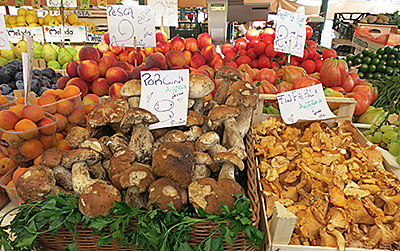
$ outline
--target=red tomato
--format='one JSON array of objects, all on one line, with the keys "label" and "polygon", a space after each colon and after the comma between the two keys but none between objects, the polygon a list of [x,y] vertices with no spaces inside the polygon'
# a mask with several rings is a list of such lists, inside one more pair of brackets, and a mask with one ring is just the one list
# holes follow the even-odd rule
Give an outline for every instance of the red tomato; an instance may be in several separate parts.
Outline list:
[{"label": "red tomato", "polygon": [[257,59],[258,55],[254,52],[254,48],[250,48],[247,52],[247,54],[245,55],[249,56],[252,60]]},{"label": "red tomato", "polygon": [[346,93],[345,97],[350,98],[354,98],[357,102],[356,107],[354,112],[354,116],[359,116],[365,112],[368,108],[370,104],[370,100],[368,98],[364,93],[358,92],[352,92],[347,94]]},{"label": "red tomato", "polygon": [[230,66],[236,69],[237,69],[238,66],[236,62],[232,61],[229,62],[224,65],[226,66]]},{"label": "red tomato", "polygon": [[311,48],[315,48],[316,50],[316,42],[312,40],[308,40],[307,42],[310,46]]},{"label": "red tomato", "polygon": [[315,65],[315,70],[316,72],[320,72],[323,62],[321,59],[318,59],[314,61]]},{"label": "red tomato", "polygon": [[374,95],[370,86],[366,85],[358,85],[353,88],[352,92],[360,92],[365,94],[368,98],[371,103],[374,99]]},{"label": "red tomato", "polygon": [[262,80],[266,80],[272,84],[275,84],[277,81],[277,76],[274,70],[266,68],[262,68],[256,75],[255,80],[261,81]]},{"label": "red tomato", "polygon": [[233,52],[234,52],[235,48],[234,47],[231,43],[224,43],[221,48],[221,50],[222,54],[226,56],[228,54],[226,53]]},{"label": "red tomato", "polygon": [[309,59],[313,60],[315,57],[315,56],[317,53],[315,48],[310,48],[312,47],[309,48],[310,52],[308,58]]},{"label": "red tomato", "polygon": [[346,80],[345,82],[340,85],[345,91],[349,93],[350,92],[353,90],[354,84],[353,78],[349,75]]},{"label": "red tomato", "polygon": [[253,68],[259,68],[258,62],[259,61],[255,59],[254,61],[253,59],[249,65]]},{"label": "red tomato", "polygon": [[251,79],[254,79],[255,78],[255,74],[253,70],[249,64],[245,63],[244,63],[240,65],[239,65],[238,69],[239,71],[248,73]]},{"label": "red tomato", "polygon": [[250,64],[251,60],[251,58],[247,56],[241,56],[239,57],[238,57],[236,61],[237,65],[241,66],[240,65],[245,63],[247,64]]},{"label": "red tomato", "polygon": [[345,95],[346,94],[348,93],[343,89],[343,88],[339,86],[334,86],[336,87],[330,87],[330,89],[332,89],[336,91],[340,92]]},{"label": "red tomato", "polygon": [[336,57],[337,57],[336,51],[333,49],[328,49],[324,50],[322,54],[323,60],[325,60],[329,58]]},{"label": "red tomato", "polygon": [[254,47],[255,54],[256,53],[259,55],[261,55],[265,53],[265,50],[267,46],[266,45],[264,42],[261,42],[257,43]]},{"label": "red tomato", "polygon": [[313,73],[309,75],[309,76],[316,79],[320,81],[320,73],[316,72]]},{"label": "red tomato", "polygon": [[306,60],[302,62],[300,66],[306,70],[307,74],[309,74],[313,73],[315,69],[315,65],[314,61],[310,60]]},{"label": "red tomato", "polygon": [[371,90],[373,95],[373,100],[372,98],[371,104],[373,104],[376,100],[378,96],[378,90],[376,86],[371,83],[367,82],[369,81],[364,80],[360,80],[359,83],[359,85],[364,85],[368,86]]},{"label": "red tomato", "polygon": [[269,45],[274,43],[274,39],[271,37],[267,36],[263,38],[262,41],[263,42],[268,46]]},{"label": "red tomato", "polygon": [[288,82],[292,83],[299,78],[303,77],[307,75],[306,71],[301,67],[291,66],[283,66],[283,80]]},{"label": "red tomato", "polygon": [[299,61],[298,57],[294,57],[292,56],[290,60],[290,65],[293,66],[299,66],[300,65],[300,61]]},{"label": "red tomato", "polygon": [[292,88],[293,90],[298,89],[315,85],[322,83],[318,80],[307,76],[299,78],[295,81],[294,82]]},{"label": "red tomato", "polygon": [[277,72],[276,70],[277,79],[278,79],[282,80],[283,78],[283,70],[281,67],[280,70],[279,68]]},{"label": "red tomato", "polygon": [[258,39],[253,39],[248,43],[248,47],[250,48],[254,48],[255,45],[261,41]]},{"label": "red tomato", "polygon": [[279,69],[280,67],[279,63],[277,61],[273,61],[272,63],[271,61],[271,68],[275,68]]},{"label": "red tomato", "polygon": [[273,44],[268,45],[265,49],[265,54],[268,55],[266,56],[272,58],[273,56],[274,58],[277,53],[278,52],[274,51],[274,47]]},{"label": "red tomato", "polygon": [[245,56],[247,53],[247,51],[242,48],[240,51],[240,54],[239,52],[238,50],[239,56]]},{"label": "red tomato", "polygon": [[258,29],[252,28],[248,30],[247,29],[245,36],[249,41],[254,39],[258,38],[258,34],[259,35],[257,30]]},{"label": "red tomato", "polygon": [[269,58],[267,57],[262,57],[264,58],[260,58],[258,61],[258,65],[260,69],[265,68],[271,68],[271,63]]},{"label": "red tomato", "polygon": [[305,48],[304,47],[303,57],[301,57],[301,61],[302,61],[306,60],[309,56],[309,53],[307,49]]},{"label": "red tomato", "polygon": [[272,28],[266,28],[263,30],[262,37],[269,37],[273,39],[275,38],[275,30]]},{"label": "red tomato", "polygon": [[238,38],[235,43],[235,47],[236,51],[239,51],[239,45],[240,47],[241,50],[245,50],[247,47],[247,43],[246,39],[242,38]]},{"label": "red tomato", "polygon": [[277,89],[274,85],[269,82],[265,80],[261,80],[263,81],[257,81],[253,83],[257,88],[260,94],[276,94],[278,93]]},{"label": "red tomato", "polygon": [[287,57],[288,58],[286,54],[284,54],[281,59],[280,61],[279,59],[279,63],[282,65],[285,65],[287,61]]},{"label": "red tomato", "polygon": [[276,85],[276,87],[278,91],[278,93],[286,92],[287,91],[291,91],[292,89],[293,84],[286,81],[282,81]]},{"label": "red tomato", "polygon": [[311,26],[310,25],[306,25],[306,38],[307,40],[311,38],[313,34],[313,30]]},{"label": "red tomato", "polygon": [[223,62],[225,62],[235,57],[236,55],[236,53],[234,52],[228,52],[225,56],[223,60]]},{"label": "red tomato", "polygon": [[322,83],[330,87],[335,86],[339,86],[345,82],[347,78],[349,73],[349,69],[347,64],[345,60],[341,59],[330,58],[325,60],[324,61],[320,70],[320,75]]},{"label": "red tomato", "polygon": [[360,78],[358,74],[354,72],[350,72],[349,74],[352,78],[354,82],[354,84],[355,86],[359,84],[360,82]]}]

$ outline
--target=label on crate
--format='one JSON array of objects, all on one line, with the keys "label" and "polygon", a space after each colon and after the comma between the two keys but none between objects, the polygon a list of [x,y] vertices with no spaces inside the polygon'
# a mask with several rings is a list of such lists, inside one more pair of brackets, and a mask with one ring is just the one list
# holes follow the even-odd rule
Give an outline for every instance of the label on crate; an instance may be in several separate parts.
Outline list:
[{"label": "label on crate", "polygon": [[277,94],[277,97],[279,104],[280,113],[282,118],[286,124],[291,124],[295,123],[299,120],[319,120],[332,118],[336,117],[331,111],[327,104],[323,89],[321,84],[303,88],[281,93]]},{"label": "label on crate", "polygon": [[9,50],[11,49],[10,46],[8,35],[6,31],[6,29],[4,17],[3,15],[0,15],[0,50]]},{"label": "label on crate", "polygon": [[296,13],[279,8],[277,13],[276,22],[276,33],[274,43],[274,50],[279,52],[288,53],[299,57],[303,57],[304,52],[304,48],[306,37],[306,24],[307,16]]},{"label": "label on crate", "polygon": [[154,129],[168,127],[172,127],[186,124],[188,104],[189,84],[189,72],[186,68],[182,70],[156,71],[141,71],[141,97],[139,107],[147,110],[154,114],[159,120],[159,122],[149,126],[149,129]]},{"label": "label on crate", "polygon": [[178,26],[178,1],[176,0],[148,0],[148,5],[154,7],[155,17],[155,25],[158,26]]},{"label": "label on crate", "polygon": [[39,43],[44,43],[44,40],[43,31],[42,27],[9,27],[11,28],[6,28],[10,42],[14,43],[18,43],[18,41],[22,40],[25,36],[29,35],[33,37],[34,41],[41,42]]},{"label": "label on crate", "polygon": [[104,42],[104,34],[96,34],[88,32],[87,35],[87,42],[90,43],[97,43]]},{"label": "label on crate", "polygon": [[47,6],[52,7],[61,7],[62,5],[62,0],[46,0],[47,4]]},{"label": "label on crate", "polygon": [[[65,41],[82,43],[82,42],[86,41],[86,27],[84,26],[66,26],[68,27],[64,27],[64,37]],[[61,42],[62,38],[62,35],[61,26],[45,26],[44,29],[44,34],[46,42]]]},{"label": "label on crate", "polygon": [[77,6],[77,0],[63,0],[63,6],[66,8],[71,7],[72,9],[72,7],[76,8]]}]

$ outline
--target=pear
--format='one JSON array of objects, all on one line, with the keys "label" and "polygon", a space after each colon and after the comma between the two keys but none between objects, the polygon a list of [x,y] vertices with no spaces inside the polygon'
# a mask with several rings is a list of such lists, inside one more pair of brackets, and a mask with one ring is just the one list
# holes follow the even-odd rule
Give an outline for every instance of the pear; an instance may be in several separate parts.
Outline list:
[{"label": "pear", "polygon": [[54,44],[51,44],[51,46],[56,50],[57,54],[58,52],[60,48],[60,47]]},{"label": "pear", "polygon": [[68,22],[70,25],[74,25],[78,23],[79,21],[79,19],[77,15],[73,13],[72,13],[68,15],[67,18]]},{"label": "pear", "polygon": [[79,57],[79,51],[75,53],[73,57],[73,61],[77,61],[80,60]]},{"label": "pear", "polygon": [[26,22],[26,16],[17,16],[16,18],[17,24],[25,24]]},{"label": "pear", "polygon": [[60,48],[58,52],[58,62],[62,65],[63,65],[72,61],[73,57],[69,51],[65,48]]},{"label": "pear", "polygon": [[63,70],[66,70],[68,63],[65,63],[62,67]]},{"label": "pear", "polygon": [[78,51],[72,46],[67,46],[66,48],[70,53],[72,55],[76,55],[74,54]]},{"label": "pear", "polygon": [[43,47],[41,55],[43,59],[45,59],[46,62],[53,61],[57,60],[57,51],[49,44],[44,44]]},{"label": "pear", "polygon": [[33,51],[34,59],[40,59],[43,57],[41,56],[43,49],[43,47],[39,42],[35,41],[34,42]]},{"label": "pear", "polygon": [[15,55],[18,59],[22,59],[22,52],[27,52],[25,53],[29,52],[27,50],[27,44],[25,40],[20,40],[17,44],[14,51]]},{"label": "pear", "polygon": [[30,9],[32,10],[29,10],[27,14],[36,16],[37,18],[37,11],[34,9]]},{"label": "pear", "polygon": [[52,60],[48,62],[47,65],[48,68],[56,69],[60,69],[63,67],[59,64],[60,63],[54,60]]},{"label": "pear", "polygon": [[45,22],[44,18],[43,17],[39,17],[38,19],[38,23],[39,25],[43,25]]},{"label": "pear", "polygon": [[6,58],[0,58],[0,66],[4,66],[8,61]]},{"label": "pear", "polygon": [[10,42],[10,48],[12,49],[8,50],[1,50],[1,56],[6,59],[8,60],[12,60],[16,58],[14,50],[15,50],[15,49],[14,45]]},{"label": "pear", "polygon": [[53,17],[53,18],[50,19],[48,23],[49,26],[59,26],[60,22],[58,20]]},{"label": "pear", "polygon": [[57,14],[56,19],[59,23],[60,25],[62,22],[62,16],[60,15],[58,15]]},{"label": "pear", "polygon": [[35,24],[39,21],[38,20],[37,16],[32,14],[28,14],[26,17],[26,22],[29,24]]},{"label": "pear", "polygon": [[23,8],[19,8],[17,12],[18,12],[18,16],[26,16],[28,12],[29,11]]},{"label": "pear", "polygon": [[17,23],[17,16],[9,16],[7,20],[8,20],[8,24],[11,25],[16,25]]},{"label": "pear", "polygon": [[44,18],[44,24],[48,24],[49,22],[53,17],[49,14],[47,14]]}]

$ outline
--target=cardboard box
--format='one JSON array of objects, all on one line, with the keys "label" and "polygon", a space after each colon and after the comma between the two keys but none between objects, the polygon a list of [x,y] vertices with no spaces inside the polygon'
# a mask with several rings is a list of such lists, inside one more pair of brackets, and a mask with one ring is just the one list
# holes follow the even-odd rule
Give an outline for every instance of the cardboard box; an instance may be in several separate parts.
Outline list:
[{"label": "cardboard box", "polygon": [[375,34],[373,35],[378,36],[384,34],[393,33],[397,33],[398,28],[399,27],[395,25],[379,24],[374,24],[362,23],[358,23],[356,29],[365,28],[373,29],[372,30],[372,34]]},{"label": "cardboard box", "polygon": [[361,52],[364,48],[367,48],[373,51],[379,50],[378,49],[386,46],[386,45],[374,42],[369,40],[365,38],[353,36],[352,43],[352,45],[355,49],[354,53],[356,54]]}]

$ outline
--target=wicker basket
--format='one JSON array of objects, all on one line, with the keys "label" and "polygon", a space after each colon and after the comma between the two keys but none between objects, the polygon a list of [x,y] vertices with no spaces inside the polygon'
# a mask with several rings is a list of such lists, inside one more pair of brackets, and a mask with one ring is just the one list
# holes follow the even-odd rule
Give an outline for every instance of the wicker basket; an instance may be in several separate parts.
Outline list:
[{"label": "wicker basket", "polygon": [[[258,192],[257,187],[256,168],[254,154],[253,139],[250,132],[248,133],[245,139],[246,149],[248,155],[247,162],[247,196],[250,200],[253,217],[253,225],[258,227],[260,212]],[[120,247],[116,239],[111,243],[107,245],[96,245],[99,235],[93,235],[93,231],[89,228],[83,229],[82,224],[77,224],[77,235],[75,239],[76,241],[78,250],[103,251],[116,251],[129,250],[125,247]],[[37,245],[42,250],[51,251],[49,250],[61,251],[65,249],[67,245],[73,242],[73,236],[69,230],[65,228],[60,228],[52,239],[50,233],[41,234],[37,238]],[[202,222],[194,224],[190,232],[191,238],[188,242],[193,247],[202,242],[216,225],[211,221],[209,222]],[[236,237],[233,242],[233,245],[229,245],[224,242],[224,249],[230,251],[255,250],[255,247],[249,248],[247,236],[243,230]],[[135,228],[137,220],[132,218],[130,227]],[[135,250],[133,247],[131,250]]]}]

